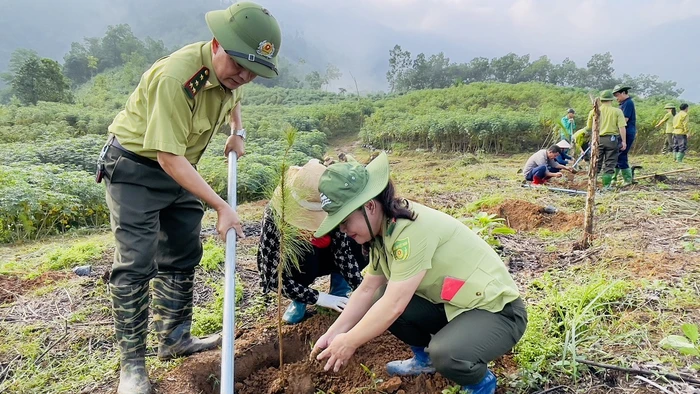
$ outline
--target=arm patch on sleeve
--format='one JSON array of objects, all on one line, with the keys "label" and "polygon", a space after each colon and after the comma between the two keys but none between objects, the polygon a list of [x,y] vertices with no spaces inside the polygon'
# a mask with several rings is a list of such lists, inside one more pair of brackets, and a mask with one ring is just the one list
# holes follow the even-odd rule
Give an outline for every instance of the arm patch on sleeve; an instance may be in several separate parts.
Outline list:
[{"label": "arm patch on sleeve", "polygon": [[204,87],[209,77],[210,72],[208,68],[203,66],[200,70],[195,73],[183,86],[184,89],[187,95],[190,99],[193,99],[200,89]]}]

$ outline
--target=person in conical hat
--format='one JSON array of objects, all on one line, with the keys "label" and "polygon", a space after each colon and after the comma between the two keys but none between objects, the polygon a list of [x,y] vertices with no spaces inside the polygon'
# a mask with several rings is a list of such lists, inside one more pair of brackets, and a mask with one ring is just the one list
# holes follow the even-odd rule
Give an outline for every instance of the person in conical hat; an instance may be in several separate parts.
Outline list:
[{"label": "person in conical hat", "polygon": [[[285,184],[288,185],[283,207],[282,189],[279,185],[275,190],[269,205],[265,210],[257,256],[257,264],[263,292],[276,291],[278,278],[277,270],[279,266],[280,235],[276,219],[280,221],[284,212],[284,221],[298,230],[300,236],[309,241],[308,246],[297,259],[298,267],[287,266],[282,278],[283,294],[292,301],[283,315],[283,320],[290,324],[297,324],[304,318],[307,305],[314,305],[340,311],[344,308],[351,290],[358,287],[362,279],[361,270],[367,266],[368,259],[360,245],[336,229],[325,236],[316,237],[312,236],[328,215],[322,208],[318,192],[319,181],[326,167],[317,160],[313,158],[302,167],[292,166],[287,170]],[[309,288],[317,278],[330,274],[330,288],[328,292],[322,292]]]},{"label": "person in conical hat", "polygon": [[573,161],[573,157],[568,154],[569,149],[573,146],[567,140],[560,140],[556,145],[560,147],[561,151],[555,159],[558,163],[564,166],[567,166],[569,161]]}]

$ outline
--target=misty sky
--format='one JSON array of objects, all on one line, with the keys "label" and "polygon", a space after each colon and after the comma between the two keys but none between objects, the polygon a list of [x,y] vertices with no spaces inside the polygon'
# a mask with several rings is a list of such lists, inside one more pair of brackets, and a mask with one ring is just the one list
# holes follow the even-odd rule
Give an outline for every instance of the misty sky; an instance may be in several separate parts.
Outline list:
[{"label": "misty sky", "polygon": [[[355,90],[349,72],[355,76],[362,91],[385,90],[389,51],[396,43],[415,54],[422,52],[428,56],[442,51],[454,62],[467,62],[475,57],[499,57],[511,52],[521,55],[530,54],[532,60],[545,54],[556,64],[568,57],[583,68],[593,53],[613,53],[616,75],[652,74],[675,81],[686,90],[682,98],[696,102],[700,101],[700,75],[696,70],[700,64],[700,51],[694,49],[700,36],[700,3],[688,0],[357,0],[258,0],[276,16],[283,28],[282,53],[292,58],[305,56],[307,61],[316,63],[333,62],[345,75],[330,88],[344,87]],[[38,49],[41,55],[61,61],[73,41],[80,41],[87,36],[102,36],[109,24],[129,23],[137,35],[163,39],[168,45],[185,44],[172,42],[172,37],[182,37],[179,17],[201,20],[200,27],[192,32],[190,41],[205,39],[208,34],[202,13],[217,7],[225,7],[231,0],[170,1],[172,5],[160,11],[163,0],[63,0],[0,0],[0,4],[6,12],[0,15],[0,58],[0,69],[4,68],[8,54],[18,46]],[[71,25],[70,29],[61,28],[48,20],[59,8],[69,12],[62,21]],[[154,31],[152,19],[167,18],[171,31]],[[302,35],[307,47],[303,51],[293,47],[297,42],[291,37]],[[314,64],[322,69],[325,64]]]},{"label": "misty sky", "polygon": [[[350,64],[358,68],[357,57],[367,63],[363,75],[376,68],[370,57],[379,47],[384,50],[383,62],[385,69],[388,50],[396,43],[415,54],[419,52],[430,54],[442,51],[453,61],[466,62],[477,56],[496,57],[512,52],[522,55],[529,53],[533,59],[546,54],[557,64],[567,56],[583,67],[592,54],[610,51],[615,59],[616,74],[653,74],[676,81],[687,90],[681,97],[700,102],[700,79],[697,74],[700,56],[692,43],[700,37],[700,4],[694,1],[626,0],[360,0],[351,1],[301,0],[269,0],[270,8],[280,5],[280,19],[291,25],[302,19],[306,38],[314,37],[318,42],[338,49],[355,58]],[[297,5],[299,10],[295,12],[289,3]]]}]

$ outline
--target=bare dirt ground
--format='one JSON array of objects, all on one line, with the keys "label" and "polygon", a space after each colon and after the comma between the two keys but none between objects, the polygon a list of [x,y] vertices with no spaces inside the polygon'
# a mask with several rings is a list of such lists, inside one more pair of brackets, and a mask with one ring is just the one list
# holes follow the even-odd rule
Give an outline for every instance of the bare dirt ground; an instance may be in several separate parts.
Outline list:
[{"label": "bare dirt ground", "polygon": [[[700,251],[694,250],[689,230],[700,226],[696,203],[688,203],[700,189],[700,175],[698,171],[643,183],[597,198],[596,239],[592,248],[576,252],[570,247],[579,238],[582,219],[582,198],[543,191],[521,189],[520,181],[498,174],[482,174],[477,180],[479,187],[453,186],[449,181],[461,167],[421,163],[410,156],[392,157],[394,171],[407,195],[445,210],[459,212],[480,197],[500,193],[506,197],[484,211],[495,214],[519,233],[499,237],[499,252],[532,306],[537,302],[542,292],[529,286],[549,272],[571,272],[574,279],[581,267],[595,267],[615,273],[617,277],[666,284],[657,290],[644,289],[645,309],[632,307],[616,321],[609,321],[612,330],[630,320],[648,333],[649,343],[634,344],[620,343],[604,349],[615,352],[620,361],[636,362],[639,347],[657,348],[659,337],[669,332],[662,319],[669,317],[700,322],[700,308],[661,304],[665,296],[673,301],[677,290],[700,283],[692,278],[700,278]],[[284,327],[284,381],[280,380],[279,347],[275,323],[276,306],[273,300],[260,294],[255,256],[260,228],[259,221],[245,220],[246,237],[238,243],[237,273],[243,285],[243,300],[238,306],[235,372],[236,392],[242,394],[440,393],[454,383],[438,375],[409,378],[389,378],[384,369],[385,362],[410,357],[409,348],[387,332],[359,349],[350,364],[340,373],[325,373],[319,363],[308,359],[312,344],[333,322],[335,315],[309,307],[307,320],[298,325]],[[111,362],[99,375],[86,380],[81,391],[11,390],[6,392],[75,392],[105,394],[115,394],[118,373],[109,302],[105,286],[113,251],[108,249],[89,277],[78,277],[70,271],[50,272],[29,280],[16,276],[0,276],[0,333],[7,339],[11,333],[30,331],[42,336],[40,347],[32,358],[24,355],[28,350],[0,352],[0,385],[13,379],[21,362],[38,365],[35,374],[80,351]],[[599,369],[582,369],[576,383],[563,373],[538,388],[513,388],[521,369],[510,353],[491,366],[499,380],[499,393],[533,393],[558,386],[552,393],[643,393],[660,392],[624,373]],[[211,351],[195,355],[171,364],[159,364],[149,355],[149,371],[156,393],[199,394],[219,393],[220,351]],[[216,297],[210,281],[221,281],[222,273],[198,271],[194,306],[205,306]],[[676,359],[651,357],[643,365],[678,365]],[[573,179],[562,180],[561,186],[579,186],[585,190],[585,179],[579,174]],[[262,201],[248,205],[258,218],[266,202]],[[349,142],[335,152],[359,150],[357,144]],[[465,177],[481,169],[477,164],[457,174]],[[216,236],[210,223],[204,226],[202,237]],[[71,379],[65,372],[55,372],[53,379]],[[549,205],[557,206],[557,213],[547,213],[543,208]],[[431,158],[426,163],[437,163],[452,158]],[[698,305],[691,299],[682,301],[684,305]],[[78,322],[71,319],[77,313],[84,315]],[[364,161],[369,153],[357,154],[359,160]],[[325,287],[327,282],[321,280],[314,286]],[[621,342],[628,333],[620,332]]]}]

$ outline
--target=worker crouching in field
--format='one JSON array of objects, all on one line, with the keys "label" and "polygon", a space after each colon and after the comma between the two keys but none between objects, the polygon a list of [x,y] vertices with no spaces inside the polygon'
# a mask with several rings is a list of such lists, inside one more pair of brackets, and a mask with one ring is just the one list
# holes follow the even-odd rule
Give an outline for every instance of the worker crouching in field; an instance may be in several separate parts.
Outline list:
[{"label": "worker crouching in field", "polygon": [[[620,109],[610,106],[614,97],[610,90],[601,91],[600,99],[601,103],[600,107],[599,130],[600,129],[597,168],[597,172],[603,172],[602,177],[603,188],[610,188],[612,183],[613,177],[618,160],[619,151],[627,148],[626,141],[626,123],[624,115]],[[593,129],[593,110],[589,114],[586,128]]]},{"label": "worker crouching in field", "polygon": [[[299,229],[310,241],[310,246],[298,257],[299,267],[292,267],[284,271],[282,279],[283,294],[292,300],[282,319],[289,324],[296,324],[304,318],[307,304],[315,305],[341,311],[347,302],[350,291],[358,287],[362,280],[361,270],[369,264],[362,251],[362,247],[337,229],[319,238],[314,238],[312,234],[318,227],[328,214],[322,209],[317,190],[320,178],[326,168],[315,158],[302,167],[291,167],[287,172],[287,183],[291,191],[285,210],[285,222]],[[276,291],[278,278],[277,271],[280,260],[280,234],[273,215],[281,215],[281,192],[278,188],[265,212],[257,257],[257,263],[263,292]],[[330,274],[330,291],[326,293],[309,288],[316,278]]]},{"label": "worker crouching in field", "polygon": [[569,149],[573,146],[566,140],[562,140],[556,144],[560,149],[560,153],[555,159],[558,163],[564,166],[567,166],[568,162],[574,159],[568,153]]},{"label": "worker crouching in field", "polygon": [[572,171],[572,169],[564,164],[560,164],[557,160],[561,152],[561,148],[557,145],[553,145],[546,149],[540,150],[531,156],[526,163],[523,169],[523,173],[527,181],[531,181],[535,185],[542,185],[549,179],[553,177],[560,177],[563,175],[559,172],[562,170]]},{"label": "worker crouching in field", "polygon": [[384,152],[365,167],[356,163],[341,163],[330,166],[322,176],[319,188],[323,208],[329,214],[315,235],[321,236],[337,226],[350,237],[370,247],[370,265],[361,285],[352,295],[344,311],[326,333],[318,339],[312,353],[319,360],[327,360],[324,369],[337,371],[347,363],[358,348],[388,330],[411,347],[415,357],[402,361],[392,361],[386,365],[390,375],[414,375],[437,372],[461,385],[466,393],[495,393],[496,377],[487,368],[487,363],[505,354],[518,342],[525,330],[527,322],[526,310],[517,288],[505,265],[487,243],[458,220],[439,211],[397,197],[389,177],[389,162]]},{"label": "worker crouching in field", "polygon": [[687,148],[687,142],[689,134],[688,121],[688,104],[685,103],[680,105],[680,111],[673,119],[673,149],[675,161],[681,163],[685,155]]}]

